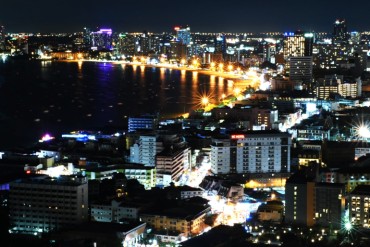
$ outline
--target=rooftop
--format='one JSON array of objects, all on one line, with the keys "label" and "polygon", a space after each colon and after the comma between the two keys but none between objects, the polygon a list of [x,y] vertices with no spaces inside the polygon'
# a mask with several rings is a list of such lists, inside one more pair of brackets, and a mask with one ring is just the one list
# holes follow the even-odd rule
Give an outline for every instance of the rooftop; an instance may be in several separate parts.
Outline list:
[{"label": "rooftop", "polygon": [[370,197],[370,185],[359,185],[349,194],[354,195],[369,195]]}]

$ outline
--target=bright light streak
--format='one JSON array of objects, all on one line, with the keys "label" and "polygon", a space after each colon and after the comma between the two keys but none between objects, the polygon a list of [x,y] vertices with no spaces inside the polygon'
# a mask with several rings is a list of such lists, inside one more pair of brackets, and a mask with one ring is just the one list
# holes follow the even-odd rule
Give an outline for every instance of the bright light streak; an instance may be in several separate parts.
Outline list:
[{"label": "bright light streak", "polygon": [[361,126],[359,126],[357,130],[358,136],[365,138],[370,138],[370,133],[369,126],[363,125]]},{"label": "bright light streak", "polygon": [[344,226],[347,231],[350,231],[352,228],[352,226],[350,222],[346,222]]},{"label": "bright light streak", "polygon": [[206,106],[207,104],[208,106],[209,101],[208,97],[203,97],[201,100],[202,105]]},{"label": "bright light streak", "polygon": [[40,142],[44,142],[49,141],[54,139],[55,138],[49,135],[51,134],[46,134],[43,136],[42,137],[39,141]]}]

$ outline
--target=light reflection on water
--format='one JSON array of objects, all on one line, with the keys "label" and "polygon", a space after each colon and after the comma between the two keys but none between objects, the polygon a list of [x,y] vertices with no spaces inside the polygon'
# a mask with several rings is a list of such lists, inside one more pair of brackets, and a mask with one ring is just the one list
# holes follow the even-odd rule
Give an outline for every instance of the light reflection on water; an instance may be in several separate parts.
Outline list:
[{"label": "light reflection on water", "polygon": [[[67,62],[14,61],[0,64],[0,76],[4,77],[0,90],[0,134],[17,133],[17,140],[37,140],[46,130],[55,133],[77,129],[86,129],[104,126],[125,126],[127,119],[123,117],[143,113],[153,113],[159,111],[162,115],[171,116],[189,111],[197,104],[196,97],[201,92],[211,92],[215,101],[220,98],[223,93],[228,94],[232,92],[232,88],[227,81],[221,78],[190,71],[108,63],[82,62]],[[3,144],[7,141],[2,138]]]}]

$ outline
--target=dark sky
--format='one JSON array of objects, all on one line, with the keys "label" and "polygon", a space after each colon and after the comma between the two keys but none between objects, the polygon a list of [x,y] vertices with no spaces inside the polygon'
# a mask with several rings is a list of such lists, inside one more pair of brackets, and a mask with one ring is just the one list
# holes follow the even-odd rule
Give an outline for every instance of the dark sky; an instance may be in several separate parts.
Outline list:
[{"label": "dark sky", "polygon": [[282,0],[278,1],[268,0],[159,0],[112,0],[108,1],[100,0],[4,0],[0,5],[0,23],[6,26],[8,32],[65,32],[81,31],[84,26],[93,27],[99,26],[112,27],[116,31],[142,31],[159,32],[171,30],[176,25],[190,25],[192,31],[231,32],[293,31],[299,29],[310,31],[332,31],[332,24],[336,18],[341,17],[347,20],[349,31],[356,30],[361,31],[370,29],[370,0]]}]

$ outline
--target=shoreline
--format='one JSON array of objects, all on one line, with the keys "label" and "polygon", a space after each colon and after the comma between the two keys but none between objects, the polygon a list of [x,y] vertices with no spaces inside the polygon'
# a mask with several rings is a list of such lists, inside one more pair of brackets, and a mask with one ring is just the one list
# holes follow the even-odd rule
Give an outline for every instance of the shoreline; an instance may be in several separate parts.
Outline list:
[{"label": "shoreline", "polygon": [[59,62],[77,62],[75,63],[91,62],[106,63],[126,65],[135,66],[142,66],[152,68],[159,68],[172,69],[182,71],[186,71],[195,72],[206,75],[211,76],[215,76],[229,80],[231,80],[236,87],[238,86],[252,84],[254,83],[248,83],[248,81],[252,81],[252,79],[247,78],[249,79],[244,78],[243,79],[241,75],[230,74],[230,72],[221,72],[213,71],[202,69],[198,69],[168,65],[163,64],[159,65],[151,64],[145,64],[133,62],[113,61],[91,60],[86,60],[80,59],[82,60],[73,59],[75,60],[56,60]]}]

